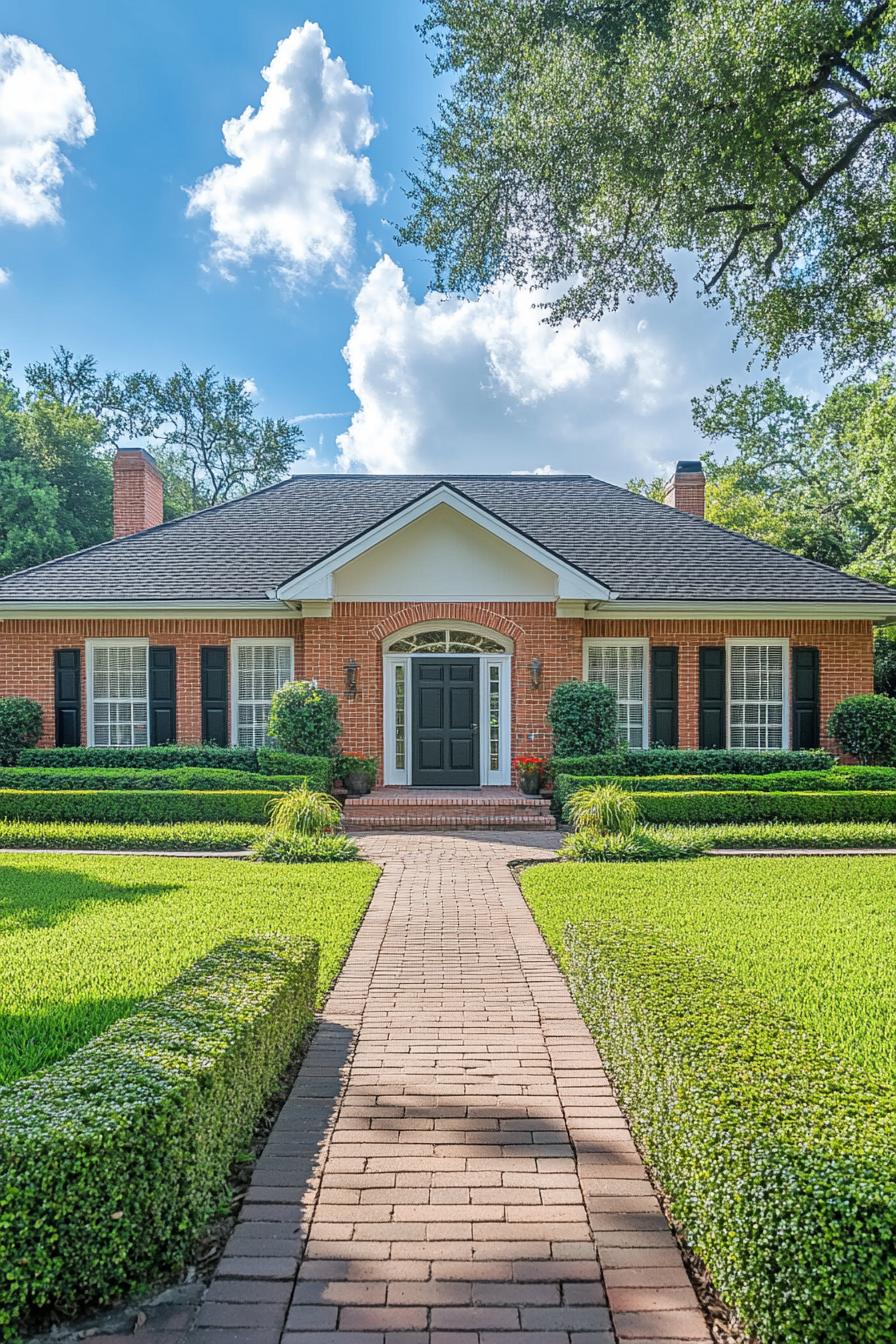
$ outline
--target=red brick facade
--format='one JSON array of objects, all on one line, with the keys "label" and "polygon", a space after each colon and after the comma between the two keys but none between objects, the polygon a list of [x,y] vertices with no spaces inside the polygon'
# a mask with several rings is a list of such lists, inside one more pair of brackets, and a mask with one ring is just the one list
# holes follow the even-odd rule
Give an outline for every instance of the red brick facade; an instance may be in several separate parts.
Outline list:
[{"label": "red brick facade", "polygon": [[[296,677],[313,677],[340,695],[344,748],[383,757],[383,640],[400,629],[422,622],[469,623],[492,629],[513,640],[512,677],[512,754],[547,753],[551,745],[544,714],[552,688],[560,681],[583,675],[583,637],[648,638],[653,645],[676,645],[679,650],[679,746],[697,747],[699,646],[723,643],[727,637],[787,638],[792,645],[819,649],[822,732],[832,707],[846,695],[870,691],[873,685],[872,626],[868,621],[583,620],[558,618],[550,602],[466,603],[335,603],[330,618],[247,620],[0,620],[0,695],[30,695],[43,705],[45,717],[44,745],[54,744],[54,649],[83,647],[87,638],[148,637],[151,644],[176,646],[178,739],[185,742],[201,741],[200,648],[206,645],[228,645],[233,638],[293,638]],[[344,666],[351,659],[358,664],[356,699],[344,696]],[[529,665],[536,656],[542,663],[540,688],[531,688]],[[82,703],[82,727],[86,734],[86,703]]]}]

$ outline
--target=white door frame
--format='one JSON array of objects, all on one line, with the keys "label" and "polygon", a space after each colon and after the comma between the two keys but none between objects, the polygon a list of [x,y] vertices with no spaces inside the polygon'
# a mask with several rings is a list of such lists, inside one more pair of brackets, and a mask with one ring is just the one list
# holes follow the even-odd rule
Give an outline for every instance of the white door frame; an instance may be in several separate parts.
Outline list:
[{"label": "white door frame", "polygon": [[[479,705],[480,785],[509,785],[511,781],[511,653],[488,654],[472,653],[387,653],[383,654],[384,722],[383,757],[384,763],[384,784],[410,786],[412,777],[413,718],[412,663],[415,659],[440,660],[450,659],[477,660],[480,666]],[[396,735],[395,714],[395,669],[403,666],[405,681],[405,740],[404,769],[397,769],[395,762]],[[499,769],[490,770],[490,669],[493,665],[498,668],[499,696]]]}]

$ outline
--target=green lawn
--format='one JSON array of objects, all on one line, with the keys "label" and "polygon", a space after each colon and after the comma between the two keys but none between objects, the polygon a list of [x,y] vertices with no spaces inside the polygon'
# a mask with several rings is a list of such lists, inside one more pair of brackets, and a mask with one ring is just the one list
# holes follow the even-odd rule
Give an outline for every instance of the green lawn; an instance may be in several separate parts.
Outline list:
[{"label": "green lawn", "polygon": [[8,855],[0,857],[0,1083],[9,1082],[71,1053],[214,946],[231,937],[270,931],[309,936],[320,943],[320,994],[324,995],[344,958],[373,891],[379,870],[369,863],[312,864],[306,866],[259,864],[228,860],[96,855]]},{"label": "green lawn", "polygon": [[710,959],[719,967],[876,1077],[896,1082],[896,859],[885,856],[838,858],[738,858],[650,864],[537,864],[523,871],[523,891],[544,936],[563,964],[563,930],[566,923],[607,918],[637,927],[648,926],[685,949]]}]

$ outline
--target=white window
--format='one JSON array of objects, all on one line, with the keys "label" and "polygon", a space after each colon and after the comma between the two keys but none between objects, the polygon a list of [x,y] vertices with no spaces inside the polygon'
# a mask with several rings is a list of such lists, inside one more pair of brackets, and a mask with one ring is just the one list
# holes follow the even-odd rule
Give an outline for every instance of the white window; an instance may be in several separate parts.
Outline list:
[{"label": "white window", "polygon": [[148,643],[143,641],[112,640],[108,641],[87,641],[88,676],[88,743],[99,747],[134,747],[148,745]]},{"label": "white window", "polygon": [[731,749],[761,750],[787,748],[787,640],[769,641],[729,641],[727,646],[728,680],[728,743]]},{"label": "white window", "polygon": [[584,674],[586,680],[602,682],[613,689],[617,697],[620,741],[634,749],[648,746],[647,670],[648,640],[622,641],[603,639],[585,639],[584,644]]},{"label": "white window", "polygon": [[268,721],[273,695],[283,684],[293,679],[293,641],[261,640],[235,640],[232,644],[232,668],[233,706],[232,739],[237,746],[257,747],[269,745]]}]

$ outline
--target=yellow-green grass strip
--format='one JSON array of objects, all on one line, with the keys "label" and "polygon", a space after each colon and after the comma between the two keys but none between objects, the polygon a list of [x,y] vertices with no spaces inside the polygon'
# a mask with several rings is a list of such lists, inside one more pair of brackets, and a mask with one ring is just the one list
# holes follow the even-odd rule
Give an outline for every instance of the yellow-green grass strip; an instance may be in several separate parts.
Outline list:
[{"label": "yellow-green grass strip", "polygon": [[246,849],[263,834],[266,828],[259,823],[203,821],[157,824],[147,823],[24,821],[0,820],[0,848],[27,849],[163,850],[237,851]]},{"label": "yellow-green grass strip", "polygon": [[308,937],[320,943],[319,1000],[323,997],[343,961],[372,894],[380,870],[363,862],[299,866],[238,863],[229,860],[93,855],[7,855],[0,859],[0,1084],[43,1068],[73,1052],[171,981],[184,968],[229,938],[273,934]]},{"label": "yellow-green grass strip", "polygon": [[537,864],[522,873],[523,892],[543,933],[562,965],[564,927],[590,921],[612,921],[636,931],[647,930],[709,960],[719,969],[878,1080],[896,1083],[896,857],[782,857],[760,862],[750,858],[710,858],[684,863],[629,864]]}]

